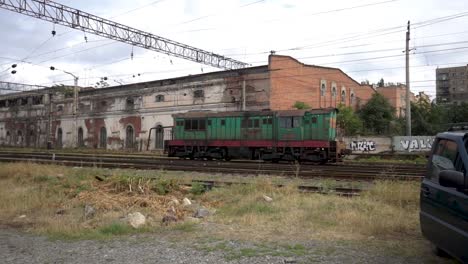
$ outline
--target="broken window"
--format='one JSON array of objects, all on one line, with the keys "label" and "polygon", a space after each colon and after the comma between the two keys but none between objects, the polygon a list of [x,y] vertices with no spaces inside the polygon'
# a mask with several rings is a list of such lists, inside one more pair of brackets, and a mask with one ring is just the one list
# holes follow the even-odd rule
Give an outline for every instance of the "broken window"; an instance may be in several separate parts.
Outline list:
[{"label": "broken window", "polygon": [[164,95],[159,94],[159,95],[156,96],[155,101],[158,102],[164,102],[165,100]]},{"label": "broken window", "polygon": [[133,109],[134,107],[134,99],[130,97],[126,99],[126,108],[129,109]]},{"label": "broken window", "polygon": [[6,102],[7,101],[4,100],[0,101],[0,108],[6,107]]},{"label": "broken window", "polygon": [[60,112],[62,112],[64,107],[62,106],[64,105],[58,105],[57,107],[57,111]]},{"label": "broken window", "polygon": [[194,98],[204,98],[204,90],[195,90],[194,93]]},{"label": "broken window", "polygon": [[336,86],[332,86],[332,97],[336,97],[337,93],[337,89]]},{"label": "broken window", "polygon": [[42,96],[35,96],[33,97],[32,98],[32,104],[34,105],[38,105],[42,104]]}]

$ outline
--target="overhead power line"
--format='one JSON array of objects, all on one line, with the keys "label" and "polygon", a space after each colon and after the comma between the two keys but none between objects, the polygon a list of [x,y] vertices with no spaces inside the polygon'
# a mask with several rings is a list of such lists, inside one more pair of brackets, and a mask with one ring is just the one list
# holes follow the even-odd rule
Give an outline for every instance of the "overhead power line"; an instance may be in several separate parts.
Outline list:
[{"label": "overhead power line", "polygon": [[86,12],[63,5],[52,1],[34,0],[0,0],[0,8],[26,15],[54,23],[60,24],[71,28],[84,31],[147,49],[159,52],[173,56],[219,68],[230,69],[235,69],[247,67],[248,64],[207,51],[193,47],[146,32],[90,14]]}]

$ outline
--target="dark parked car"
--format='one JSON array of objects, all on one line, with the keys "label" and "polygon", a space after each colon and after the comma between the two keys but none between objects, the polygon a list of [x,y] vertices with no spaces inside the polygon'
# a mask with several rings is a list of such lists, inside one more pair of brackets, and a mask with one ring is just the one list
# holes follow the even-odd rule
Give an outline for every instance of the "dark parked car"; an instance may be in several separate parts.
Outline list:
[{"label": "dark parked car", "polygon": [[468,177],[467,173],[468,165],[468,131],[462,132],[449,132],[439,133],[434,142],[427,167],[427,172],[421,186],[420,201],[420,222],[423,235],[434,244],[439,254],[449,254],[463,263],[468,263]]}]

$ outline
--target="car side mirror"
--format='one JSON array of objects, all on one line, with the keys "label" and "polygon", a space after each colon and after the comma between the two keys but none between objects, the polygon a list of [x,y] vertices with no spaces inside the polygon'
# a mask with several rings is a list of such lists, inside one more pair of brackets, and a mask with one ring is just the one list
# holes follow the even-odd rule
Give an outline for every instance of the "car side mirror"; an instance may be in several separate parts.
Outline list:
[{"label": "car side mirror", "polygon": [[439,181],[442,186],[447,187],[461,189],[465,189],[465,177],[463,173],[458,171],[448,170],[444,170],[439,173]]}]

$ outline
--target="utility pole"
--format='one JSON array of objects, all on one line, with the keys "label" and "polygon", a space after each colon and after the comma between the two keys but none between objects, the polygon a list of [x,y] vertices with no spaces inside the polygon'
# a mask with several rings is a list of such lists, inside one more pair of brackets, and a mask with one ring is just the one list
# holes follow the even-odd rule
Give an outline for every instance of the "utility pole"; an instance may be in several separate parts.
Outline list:
[{"label": "utility pole", "polygon": [[410,22],[409,20],[407,25],[406,40],[406,90],[406,136],[411,136],[411,111],[410,92],[410,83],[409,62],[409,51],[410,31]]},{"label": "utility pole", "polygon": [[245,76],[242,83],[242,111],[246,111],[246,83]]}]

